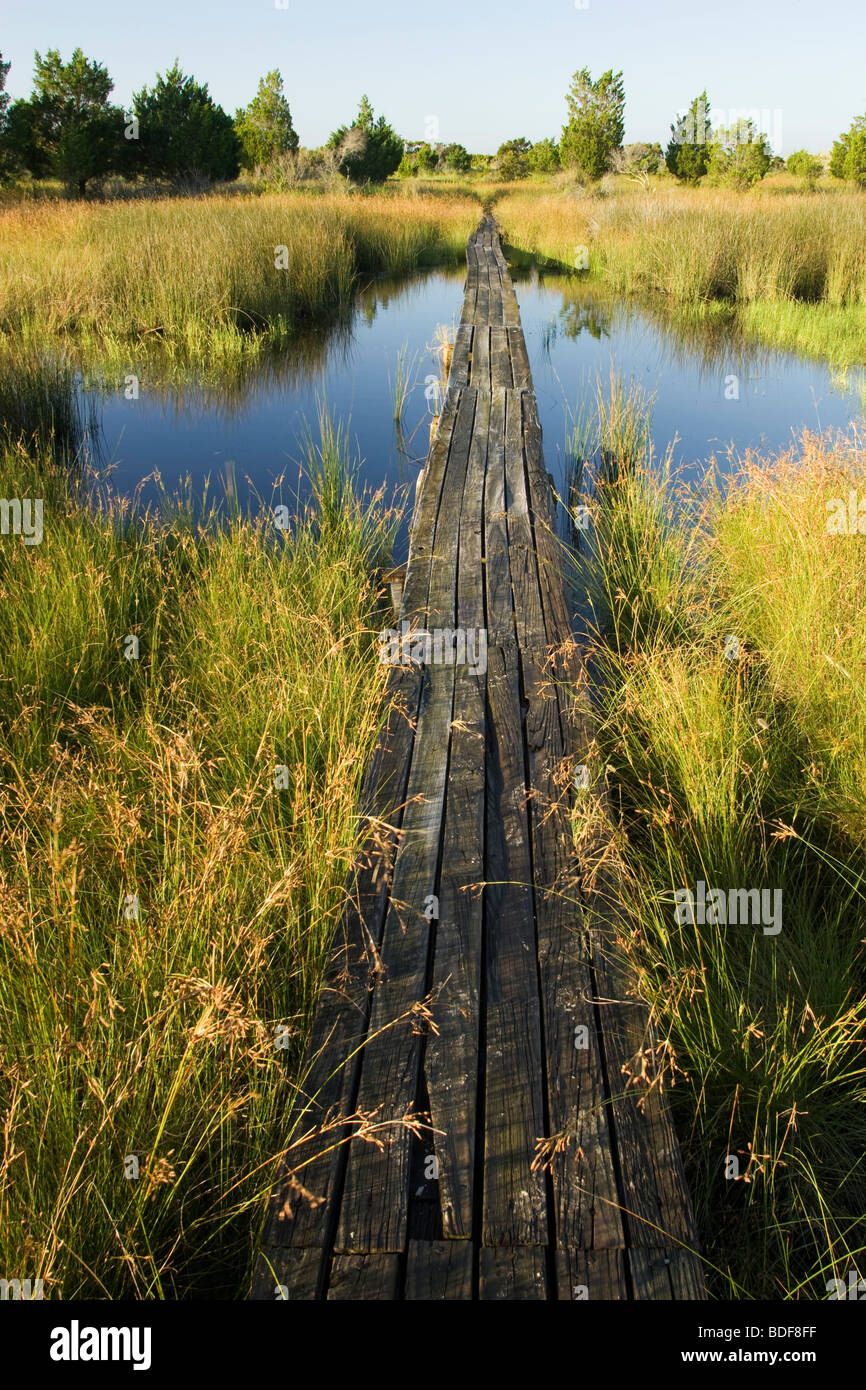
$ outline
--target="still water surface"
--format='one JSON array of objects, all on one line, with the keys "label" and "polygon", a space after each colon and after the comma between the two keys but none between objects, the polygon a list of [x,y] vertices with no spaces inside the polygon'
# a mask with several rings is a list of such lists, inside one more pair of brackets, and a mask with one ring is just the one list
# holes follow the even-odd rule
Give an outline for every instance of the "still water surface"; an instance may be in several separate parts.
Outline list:
[{"label": "still water surface", "polygon": [[[223,495],[226,477],[234,476],[242,506],[256,496],[270,504],[280,478],[283,501],[304,490],[301,468],[304,436],[318,431],[319,404],[325,401],[333,417],[348,424],[350,439],[362,462],[361,477],[371,489],[412,487],[426,453],[430,416],[424,382],[436,370],[432,350],[436,325],[457,326],[462,300],[463,272],[432,271],[404,279],[375,281],[361,291],[351,323],[307,336],[293,349],[220,389],[149,390],[144,378],[138,401],[126,400],[122,389],[100,401],[102,451],[113,466],[114,488],[129,495],[156,469],[170,493],[188,476],[196,493],[209,475],[212,494]],[[786,446],[804,428],[844,427],[862,415],[863,397],[856,381],[838,381],[826,367],[793,356],[744,346],[733,332],[685,330],[629,305],[600,308],[566,277],[531,274],[515,279],[543,432],[546,464],[562,490],[573,415],[613,369],[654,397],[652,435],[658,456],[675,440],[675,457],[688,479],[699,479],[715,457],[717,470],[726,471],[737,454],[752,446],[772,450]],[[405,346],[414,384],[403,413],[402,428],[395,427],[393,390],[398,354]],[[399,537],[396,559],[406,558],[406,526]],[[146,500],[157,495],[152,482],[141,489]]]}]

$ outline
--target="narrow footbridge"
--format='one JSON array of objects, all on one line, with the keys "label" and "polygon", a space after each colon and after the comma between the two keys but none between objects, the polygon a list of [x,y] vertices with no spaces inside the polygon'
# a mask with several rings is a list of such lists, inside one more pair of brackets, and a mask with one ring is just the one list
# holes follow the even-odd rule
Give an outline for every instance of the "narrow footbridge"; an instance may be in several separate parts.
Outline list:
[{"label": "narrow footbridge", "polygon": [[371,828],[367,853],[339,928],[311,1032],[296,1133],[281,1186],[273,1195],[252,1295],[261,1299],[397,1300],[692,1299],[705,1297],[693,1218],[678,1146],[655,1070],[654,1034],[616,945],[630,925],[617,907],[616,872],[593,817],[597,763],[579,650],[574,642],[528,358],[515,294],[494,221],[487,215],[468,243],[465,297],[440,422],[430,448],[415,513],[400,617],[419,654],[389,671],[391,703],[365,782],[361,810]]}]

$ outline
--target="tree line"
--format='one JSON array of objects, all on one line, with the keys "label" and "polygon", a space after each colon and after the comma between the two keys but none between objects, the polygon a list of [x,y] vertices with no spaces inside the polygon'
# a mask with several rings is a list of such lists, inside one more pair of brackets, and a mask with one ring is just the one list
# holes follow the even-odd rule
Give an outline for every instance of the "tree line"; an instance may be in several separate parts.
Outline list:
[{"label": "tree line", "polygon": [[[180,184],[188,180],[231,181],[242,169],[296,171],[302,166],[298,139],[279,69],[265,74],[251,103],[230,116],[211,96],[206,85],[183,73],[178,62],[134,95],[128,112],[111,102],[113,83],[106,67],[77,48],[65,63],[57,49],[36,55],[31,97],[11,101],[4,88],[10,65],[0,57],[0,179],[59,177],[69,192],[83,197],[89,185],[110,175]],[[471,155],[463,145],[404,141],[363,95],[354,119],[336,128],[321,151],[307,153],[305,168],[315,169],[317,162],[357,183],[379,182],[396,173],[407,177],[446,169],[461,174],[472,168],[490,168],[503,181],[566,169],[583,182],[594,182],[610,169],[639,177],[657,172],[663,163],[679,181],[695,183],[702,179],[747,187],[764,177],[774,161],[766,136],[747,118],[713,130],[707,94],[704,90],[672,124],[666,150],[659,143],[624,145],[625,92],[622,72],[607,71],[595,80],[585,67],[574,74],[566,98],[567,118],[558,141],[550,138],[533,143],[523,137],[505,141],[494,156]],[[866,114],[835,142],[829,167],[832,174],[866,187]],[[804,150],[788,156],[788,168],[812,185],[823,171],[822,161]]]}]

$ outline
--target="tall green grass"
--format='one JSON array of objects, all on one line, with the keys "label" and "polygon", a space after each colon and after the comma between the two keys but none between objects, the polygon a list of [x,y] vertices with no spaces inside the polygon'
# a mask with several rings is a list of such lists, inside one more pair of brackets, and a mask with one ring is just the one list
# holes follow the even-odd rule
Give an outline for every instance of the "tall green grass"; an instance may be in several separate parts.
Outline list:
[{"label": "tall green grass", "polygon": [[341,313],[350,302],[361,274],[400,273],[420,265],[459,261],[478,218],[478,201],[464,195],[430,198],[394,194],[339,196],[290,193],[255,197],[184,198],[104,204],[36,202],[0,211],[0,332],[38,346],[65,338],[95,358],[159,344],[167,355],[190,361],[227,360],[293,336],[302,325]]},{"label": "tall green grass", "polygon": [[840,365],[866,361],[863,330],[866,307],[866,208],[862,194],[835,189],[824,194],[794,193],[784,198],[757,190],[745,193],[682,189],[656,183],[644,191],[618,184],[589,193],[570,189],[513,190],[497,197],[496,214],[507,240],[519,249],[573,269],[578,246],[588,247],[590,276],[612,293],[646,295],[671,308],[689,308],[713,314],[724,304],[734,310],[746,331],[763,342],[823,356]]},{"label": "tall green grass", "polygon": [[312,498],[287,532],[233,509],[200,514],[181,501],[152,517],[103,492],[99,506],[88,507],[49,446],[4,443],[2,496],[44,498],[44,540],[29,548],[15,534],[0,537],[0,602],[5,616],[0,668],[0,1087],[5,1120],[0,1155],[0,1263],[5,1275],[44,1280],[45,1297],[243,1297],[267,1194],[296,1121],[291,1113],[306,1026],[360,833],[355,810],[359,779],[381,715],[383,680],[373,637],[381,600],[376,571],[390,556],[396,518],[379,500],[358,496],[343,431],[325,417],[309,456]]},{"label": "tall green grass", "polygon": [[[592,553],[585,558],[596,622],[591,657],[598,676],[600,753],[616,815],[628,930],[624,944],[660,1039],[661,1080],[673,1103],[713,1291],[720,1297],[827,1298],[827,1281],[863,1267],[866,1244],[866,999],[864,993],[866,794],[866,649],[862,619],[866,590],[864,538],[827,532],[827,501],[854,488],[866,497],[866,448],[862,439],[806,437],[779,459],[746,458],[727,488],[678,494],[668,468],[640,453],[596,482],[588,501],[594,522]],[[766,936],[759,925],[678,922],[675,893],[700,881],[711,887],[782,889],[782,931]]]}]

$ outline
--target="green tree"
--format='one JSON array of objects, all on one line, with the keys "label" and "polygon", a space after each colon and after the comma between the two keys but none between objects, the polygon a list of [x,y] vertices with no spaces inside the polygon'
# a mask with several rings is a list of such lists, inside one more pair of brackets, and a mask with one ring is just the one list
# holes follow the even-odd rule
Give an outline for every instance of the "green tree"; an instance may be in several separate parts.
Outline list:
[{"label": "green tree", "polygon": [[502,143],[497,151],[495,162],[498,176],[505,181],[511,181],[527,177],[529,172],[529,164],[528,157],[532,147],[531,142],[524,137],[520,137]]},{"label": "green tree", "polygon": [[65,64],[58,50],[48,50],[44,58],[36,51],[33,93],[28,101],[15,102],[8,113],[6,134],[11,161],[38,178],[53,172],[62,179],[68,191],[83,196],[88,182],[122,166],[124,151],[124,119],[122,111],[108,102],[113,83],[104,65],[87,58],[79,47]]},{"label": "green tree", "polygon": [[849,130],[838,138],[832,148],[829,170],[834,177],[850,180],[861,186],[866,185],[866,115],[855,118]]},{"label": "green tree", "polygon": [[613,151],[623,146],[625,95],[621,72],[606,71],[597,81],[593,81],[589,68],[585,68],[575,73],[567,96],[568,120],[563,129],[560,144],[560,158],[564,167],[572,169],[585,181],[597,179],[608,169]]},{"label": "green tree", "polygon": [[798,150],[788,156],[785,166],[790,173],[802,179],[806,188],[813,189],[818,179],[823,173],[823,161],[805,150]]},{"label": "green tree", "polygon": [[330,135],[328,147],[337,151],[340,157],[340,169],[353,183],[382,182],[399,168],[404,152],[404,144],[382,115],[377,119],[366,93],[361,99],[355,121],[351,127],[341,126]]},{"label": "green tree", "polygon": [[0,134],[4,130],[10,98],[8,93],[5,90],[7,76],[11,66],[11,62],[3,60],[1,52],[0,55]]},{"label": "green tree", "polygon": [[548,138],[534,143],[527,156],[529,168],[532,172],[547,174],[556,172],[560,167],[559,149],[555,141]]},{"label": "green tree", "polygon": [[438,158],[436,152],[430,144],[422,141],[414,155],[415,170],[419,173],[430,173],[436,170],[438,166]]},{"label": "green tree", "polygon": [[447,167],[457,172],[463,173],[469,171],[471,167],[471,157],[465,147],[458,143],[452,143],[446,146],[442,154],[442,159]]},{"label": "green tree", "polygon": [[293,125],[289,104],[284,95],[283,82],[279,70],[273,70],[260,80],[256,96],[247,107],[238,110],[235,119],[235,131],[242,145],[241,163],[247,168],[267,167],[275,158],[287,153],[293,153],[298,149],[299,139]]},{"label": "green tree", "polygon": [[770,166],[772,157],[765,135],[757,132],[751,120],[742,119],[729,128],[718,129],[713,138],[708,167],[710,181],[739,188],[748,188],[765,176]]},{"label": "green tree", "polygon": [[709,119],[709,100],[705,89],[701,94],[693,99],[686,113],[671,125],[671,137],[665,153],[665,162],[668,170],[680,180],[695,184],[708,170],[713,135]]},{"label": "green tree", "polygon": [[0,180],[6,180],[14,170],[14,163],[8,143],[8,110],[10,102],[9,94],[5,92],[6,79],[11,66],[10,61],[4,61],[0,52]]},{"label": "green tree", "polygon": [[242,148],[231,117],[211,98],[206,84],[200,84],[191,76],[184,76],[176,59],[174,65],[163,76],[159,74],[153,88],[144,87],[133,96],[134,111],[139,123],[139,136],[136,162],[139,172],[154,178],[164,178],[177,182],[189,177],[201,177],[214,180],[230,180],[236,178],[239,172]]}]

